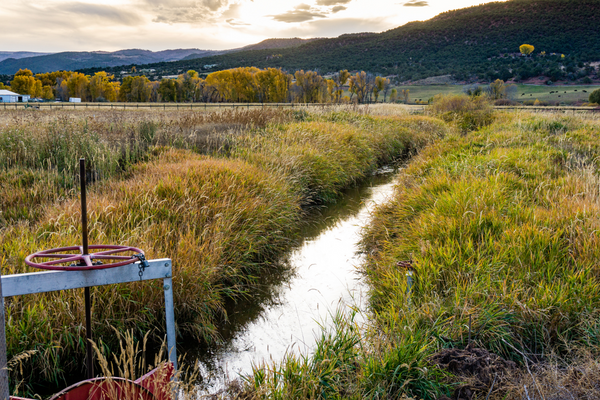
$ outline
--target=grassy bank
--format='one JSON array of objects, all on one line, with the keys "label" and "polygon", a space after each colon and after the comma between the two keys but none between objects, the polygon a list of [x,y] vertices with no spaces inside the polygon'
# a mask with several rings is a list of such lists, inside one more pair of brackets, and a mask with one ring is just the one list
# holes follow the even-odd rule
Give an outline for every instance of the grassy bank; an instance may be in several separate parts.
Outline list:
[{"label": "grassy bank", "polygon": [[[367,258],[363,271],[370,286],[371,316],[369,326],[358,329],[351,316],[338,317],[333,331],[324,333],[312,357],[291,357],[278,365],[261,365],[249,379],[244,394],[261,398],[417,398],[434,399],[444,394],[458,398],[460,388],[473,391],[478,398],[594,398],[599,396],[597,358],[600,353],[600,276],[598,271],[600,207],[599,151],[600,121],[591,117],[542,116],[527,114],[496,114],[493,124],[468,133],[450,135],[420,152],[402,173],[393,199],[376,212],[370,226],[364,233],[362,247]],[[490,361],[489,351],[500,356],[493,370],[473,362],[468,371],[440,362],[443,348],[472,357],[479,353]],[[408,293],[406,269],[397,264],[401,261],[412,261],[415,268],[413,288]],[[480,370],[489,375],[476,377]]]},{"label": "grassy bank", "polygon": [[[12,211],[5,219],[0,235],[2,274],[25,272],[24,257],[37,250],[79,243],[79,206],[73,188],[77,178],[72,168],[84,147],[77,140],[91,141],[94,149],[102,149],[98,156],[91,155],[95,182],[88,195],[90,243],[134,244],[146,250],[148,256],[173,258],[176,319],[180,336],[209,342],[216,333],[215,325],[224,318],[223,300],[250,293],[255,276],[265,272],[273,261],[285,252],[301,223],[303,204],[334,201],[339,191],[373,171],[378,165],[412,153],[447,133],[446,125],[428,117],[375,117],[347,112],[318,113],[269,111],[206,115],[189,112],[177,114],[105,113],[101,118],[88,114],[41,114],[38,120],[12,125],[1,133],[3,154],[11,154],[9,147],[29,140],[22,157],[15,157],[2,168],[1,177],[29,173],[32,179],[2,180],[3,186],[19,195],[2,207]],[[80,370],[83,351],[83,302],[80,290],[14,298],[7,301],[7,334],[9,358],[28,350],[38,350],[23,363],[24,390],[37,390],[36,386],[63,385],[66,376]],[[111,327],[138,332],[140,337],[153,328],[156,339],[162,336],[162,291],[157,282],[93,288],[94,334],[110,346]],[[49,194],[32,201],[29,196],[56,182]],[[119,163],[122,154],[138,154],[128,163]],[[111,160],[108,167],[99,167],[98,159]],[[51,161],[64,158],[64,169]],[[46,132],[68,132],[56,138]],[[48,148],[48,156],[38,155],[42,148]],[[28,204],[26,211],[18,209],[22,203]],[[52,150],[60,150],[62,155],[56,157]],[[22,375],[17,367],[12,375]],[[21,139],[13,139],[17,130]]]}]

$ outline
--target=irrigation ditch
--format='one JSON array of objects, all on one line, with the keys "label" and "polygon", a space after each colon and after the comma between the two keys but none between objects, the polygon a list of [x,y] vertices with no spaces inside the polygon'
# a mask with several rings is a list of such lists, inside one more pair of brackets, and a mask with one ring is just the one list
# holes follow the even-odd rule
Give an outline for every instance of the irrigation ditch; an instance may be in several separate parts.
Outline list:
[{"label": "irrigation ditch", "polygon": [[321,331],[331,325],[332,317],[337,311],[366,310],[366,288],[356,269],[363,260],[357,249],[361,229],[368,223],[372,211],[375,206],[384,202],[391,196],[398,169],[385,167],[353,188],[345,190],[338,202],[322,208],[312,210],[307,224],[302,231],[300,243],[280,260],[281,268],[275,273],[261,278],[259,293],[247,301],[237,303],[231,310],[228,323],[221,327],[222,342],[208,347],[188,347],[188,352],[199,364],[202,374],[201,391],[212,394],[224,389],[230,381],[252,373],[252,367],[265,362],[282,361],[287,354],[310,354]]}]

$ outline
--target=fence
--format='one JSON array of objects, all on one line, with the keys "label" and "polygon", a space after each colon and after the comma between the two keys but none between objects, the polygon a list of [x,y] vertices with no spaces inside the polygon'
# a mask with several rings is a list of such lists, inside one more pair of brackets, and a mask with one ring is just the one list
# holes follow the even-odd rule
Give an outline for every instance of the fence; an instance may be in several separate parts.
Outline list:
[{"label": "fence", "polygon": [[59,102],[47,103],[44,102],[40,103],[0,103],[0,109],[8,110],[25,109],[29,108],[36,109],[110,109],[118,110],[133,109],[164,109],[199,110],[237,108],[296,108],[319,107],[328,107],[338,105],[330,103],[150,103],[79,103]]}]

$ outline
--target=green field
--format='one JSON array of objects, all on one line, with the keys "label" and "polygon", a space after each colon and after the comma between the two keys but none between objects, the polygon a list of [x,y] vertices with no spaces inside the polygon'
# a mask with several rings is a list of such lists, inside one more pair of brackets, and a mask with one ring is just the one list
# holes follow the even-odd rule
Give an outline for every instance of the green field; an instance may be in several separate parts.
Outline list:
[{"label": "green field", "polygon": [[[573,104],[579,102],[587,102],[590,93],[600,87],[600,86],[580,85],[551,86],[543,85],[529,85],[517,84],[518,89],[514,100],[518,101],[531,100],[537,100],[555,103]],[[420,100],[425,101],[439,94],[458,94],[463,93],[463,85],[409,85],[395,87],[400,94],[403,89],[410,89],[410,103]],[[551,94],[550,92],[556,92]]]}]

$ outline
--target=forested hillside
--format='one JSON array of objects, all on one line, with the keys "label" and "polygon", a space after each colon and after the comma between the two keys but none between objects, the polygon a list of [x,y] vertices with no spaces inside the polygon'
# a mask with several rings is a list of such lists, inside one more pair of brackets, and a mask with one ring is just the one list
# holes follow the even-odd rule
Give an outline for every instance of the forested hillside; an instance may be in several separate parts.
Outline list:
[{"label": "forested hillside", "polygon": [[206,55],[220,54],[220,52],[196,49],[181,49],[167,50],[155,52],[147,50],[132,49],[110,52],[97,51],[87,52],[63,52],[51,54],[37,55],[16,58],[17,57],[8,58],[0,61],[0,74],[14,74],[20,69],[28,69],[36,73],[40,73],[51,72],[61,70],[73,70],[92,67],[100,68],[109,67],[116,67],[129,64],[143,64],[161,61],[172,61],[179,60],[191,54]]},{"label": "forested hillside", "polygon": [[[428,21],[411,23],[379,34],[365,34],[343,35],[337,38],[316,40],[295,48],[255,50],[167,63],[156,63],[149,66],[167,75],[190,69],[212,71],[242,66],[273,67],[291,71],[300,70],[337,71],[341,69],[362,70],[389,75],[398,75],[400,80],[418,79],[430,76],[451,74],[461,80],[471,76],[506,79],[519,75],[524,76],[566,69],[569,63],[577,66],[581,63],[600,60],[600,42],[597,38],[600,24],[600,0],[510,0],[506,2],[497,2],[443,13]],[[550,58],[553,52],[567,64],[560,68],[554,63],[538,65],[527,64],[519,54],[519,45],[528,43],[536,47],[532,58],[542,59],[541,51]]]}]

